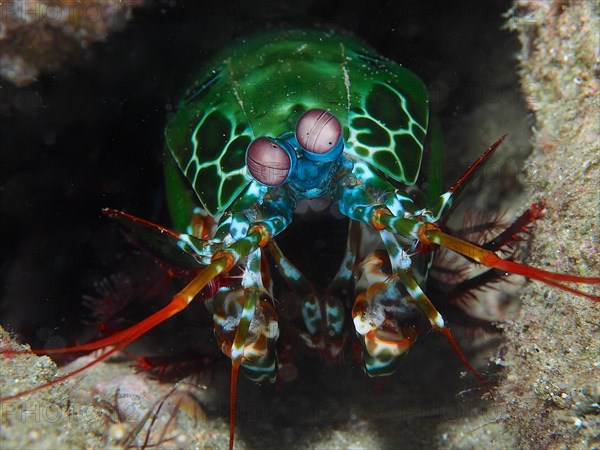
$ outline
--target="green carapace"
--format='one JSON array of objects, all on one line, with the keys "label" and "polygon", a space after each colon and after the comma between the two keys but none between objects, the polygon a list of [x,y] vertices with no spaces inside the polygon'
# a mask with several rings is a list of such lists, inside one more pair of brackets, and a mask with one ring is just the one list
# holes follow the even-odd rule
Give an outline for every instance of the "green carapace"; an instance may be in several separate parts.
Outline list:
[{"label": "green carapace", "polygon": [[168,148],[206,210],[213,215],[221,213],[230,206],[253,179],[246,167],[246,152],[250,143],[261,137],[285,139],[293,133],[300,118],[307,111],[317,109],[331,113],[342,125],[343,154],[351,159],[363,161],[393,179],[405,184],[415,183],[419,172],[428,119],[427,91],[421,80],[407,69],[381,56],[360,42],[338,34],[313,31],[290,31],[266,35],[246,42],[217,57],[198,77],[181,102],[177,112],[167,125],[165,135]]}]

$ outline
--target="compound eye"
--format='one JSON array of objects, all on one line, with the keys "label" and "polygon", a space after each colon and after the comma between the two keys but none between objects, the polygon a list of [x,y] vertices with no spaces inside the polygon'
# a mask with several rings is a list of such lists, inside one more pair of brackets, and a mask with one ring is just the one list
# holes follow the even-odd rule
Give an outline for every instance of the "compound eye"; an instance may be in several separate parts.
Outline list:
[{"label": "compound eye", "polygon": [[321,109],[312,109],[303,114],[299,120],[296,127],[296,138],[299,144],[307,151],[318,155],[326,154],[336,145],[341,137],[342,131],[342,127],[338,119],[329,112]]},{"label": "compound eye", "polygon": [[281,185],[287,178],[290,171],[291,163],[289,155],[283,148],[273,141],[265,137],[256,138],[249,146],[246,155],[246,164],[253,178],[264,185],[272,187]]}]

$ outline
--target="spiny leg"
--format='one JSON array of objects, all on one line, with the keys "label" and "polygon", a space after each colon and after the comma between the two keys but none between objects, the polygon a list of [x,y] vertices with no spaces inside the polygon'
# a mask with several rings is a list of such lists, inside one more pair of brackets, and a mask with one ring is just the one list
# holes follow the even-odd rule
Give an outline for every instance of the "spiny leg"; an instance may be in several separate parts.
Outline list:
[{"label": "spiny leg", "polygon": [[444,225],[455,204],[457,199],[471,180],[473,176],[481,166],[484,161],[493,153],[506,138],[508,134],[505,134],[483,152],[469,167],[455,183],[449,188],[447,192],[443,193],[434,204],[430,207],[432,214],[432,221],[439,221]]},{"label": "spiny leg", "polygon": [[432,223],[421,223],[415,220],[394,217],[389,211],[379,209],[372,215],[372,222],[376,228],[381,228],[404,235],[413,237],[426,245],[439,245],[452,250],[474,261],[489,267],[530,278],[578,295],[586,297],[596,301],[600,301],[599,297],[573,288],[563,283],[568,282],[583,284],[600,284],[600,277],[587,277],[561,274],[534,268],[512,261],[503,259],[491,251],[449,235],[445,233],[436,225]]},{"label": "spiny leg", "polygon": [[97,358],[81,367],[55,379],[50,382],[16,394],[0,398],[4,401],[14,399],[37,391],[66,380],[82,372],[96,364],[106,359],[113,354],[122,349],[150,330],[187,307],[194,298],[210,280],[214,279],[224,268],[224,262],[211,267],[201,270],[188,285],[177,294],[169,304],[142,321],[125,330],[102,339],[68,348],[50,349],[42,351],[47,354],[87,351],[91,351],[111,346],[115,346]]},{"label": "spiny leg", "polygon": [[463,364],[479,381],[483,381],[483,377],[474,369],[463,354],[455,340],[451,332],[445,324],[444,319],[420,287],[413,276],[411,267],[412,265],[410,258],[398,243],[394,235],[386,230],[382,230],[380,234],[390,258],[393,274],[398,277],[409,293],[410,296],[427,317],[432,328],[440,332],[444,335],[451,345]]},{"label": "spiny leg", "polygon": [[[504,140],[508,135],[504,135],[488,148],[482,154],[452,186],[447,192],[441,195],[438,202],[432,209],[432,218],[428,221],[439,223],[435,226],[431,223],[422,225],[417,235],[418,239],[425,244],[436,244],[450,249],[485,266],[528,277],[576,294],[584,296],[598,302],[600,297],[574,289],[564,284],[564,282],[570,282],[584,284],[600,284],[600,277],[585,277],[559,274],[530,267],[498,257],[493,251],[498,250],[502,243],[514,238],[525,225],[538,217],[543,206],[539,204],[534,204],[506,230],[494,240],[480,247],[454,237],[442,232],[439,226],[443,226],[448,218],[457,198],[470,180],[476,171],[481,165]],[[381,223],[385,226],[384,222],[394,220],[387,217]],[[390,215],[382,212],[381,216]]]},{"label": "spiny leg", "polygon": [[394,215],[384,204],[374,201],[370,193],[365,186],[361,185],[350,186],[342,184],[334,193],[338,198],[341,212],[351,218],[370,225],[379,230],[386,230],[425,246],[439,245],[450,249],[485,266],[524,276],[591,299],[595,301],[600,301],[599,297],[573,288],[563,283],[569,282],[583,284],[600,284],[600,277],[587,277],[561,274],[534,268],[512,261],[502,259],[493,252],[449,235],[443,232],[438,225],[430,222],[423,222],[417,218],[399,217]]},{"label": "spiny leg", "polygon": [[513,261],[502,259],[493,252],[470,243],[451,236],[441,231],[437,226],[430,224],[425,224],[421,229],[422,240],[434,244],[440,245],[450,249],[485,266],[520,275],[543,282],[547,284],[575,294],[583,296],[595,301],[600,301],[600,297],[573,288],[563,283],[568,282],[584,284],[591,284],[595,285],[600,284],[600,277],[587,277],[572,275],[561,274],[534,268]]},{"label": "spiny leg", "polygon": [[[425,218],[430,222],[438,222],[442,225],[444,225],[456,203],[457,199],[471,180],[473,176],[481,167],[482,163],[486,161],[505,139],[508,136],[505,134],[483,152],[481,156],[474,162],[469,167],[465,172],[446,192],[441,194],[430,203],[426,209],[418,210],[412,199],[404,192],[397,189],[387,181],[380,178],[372,172],[368,172],[367,185],[371,184],[377,189],[382,189],[388,192],[383,199],[381,206],[385,206],[393,215],[399,217],[407,214],[416,217],[421,217]],[[365,168],[361,166],[362,172],[367,172]],[[432,178],[436,178],[436,174],[432,174]],[[428,178],[428,183],[433,181]]]},{"label": "spiny leg", "polygon": [[227,293],[213,300],[215,331],[216,338],[222,351],[232,360],[230,388],[230,450],[233,446],[236,412],[237,381],[240,369],[244,369],[247,376],[255,381],[269,380],[274,381],[277,370],[277,364],[275,356],[275,344],[279,335],[278,318],[271,304],[265,300],[261,299],[262,295],[267,293],[263,285],[261,276],[262,258],[261,250],[257,249],[248,256],[247,265],[242,282],[242,288]]},{"label": "spiny leg", "polygon": [[[245,236],[222,250],[216,251],[207,267],[200,269],[191,281],[180,291],[173,298],[167,305],[140,322],[126,329],[105,338],[67,348],[49,349],[42,351],[47,354],[55,354],[72,352],[91,351],[107,347],[115,346],[92,362],[76,370],[58,378],[48,383],[2,400],[7,400],[21,396],[60,382],[80,373],[125,347],[153,328],[187,308],[191,302],[208,284],[222,273],[227,272],[242,258],[266,244],[271,237],[281,232],[291,222],[294,200],[284,195],[280,196],[274,199],[265,199],[262,210],[269,217],[263,220],[250,223]],[[152,230],[156,228],[142,219],[133,218],[130,223]],[[129,216],[113,210],[105,210],[106,214],[121,217]],[[178,239],[180,235],[172,232],[172,239]]]},{"label": "spiny leg", "polygon": [[[244,360],[244,354],[249,328],[255,313],[260,292],[264,290],[261,277],[255,275],[261,273],[261,263],[260,248],[265,246],[273,237],[281,232],[291,222],[291,209],[285,210],[286,204],[282,210],[275,205],[273,209],[283,211],[283,216],[276,215],[267,220],[254,222],[249,225],[245,236],[231,244],[227,249],[217,252],[213,257],[213,261],[209,267],[223,263],[228,267],[232,267],[241,258],[247,255],[249,268],[245,274],[243,283],[245,301],[241,318],[236,326],[235,337],[229,348],[227,340],[220,345],[222,349],[232,360],[231,382],[230,389],[230,450],[233,449],[235,424],[235,411],[237,380],[240,368]],[[277,370],[274,359],[272,366],[273,375]],[[277,340],[278,332],[272,340]],[[267,330],[267,343],[270,336]]]}]

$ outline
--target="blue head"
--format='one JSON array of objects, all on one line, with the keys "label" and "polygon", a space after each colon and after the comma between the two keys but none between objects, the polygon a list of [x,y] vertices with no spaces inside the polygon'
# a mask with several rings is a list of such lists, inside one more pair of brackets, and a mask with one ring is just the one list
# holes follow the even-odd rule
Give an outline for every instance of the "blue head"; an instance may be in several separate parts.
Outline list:
[{"label": "blue head", "polygon": [[298,121],[295,132],[282,135],[278,138],[260,137],[254,140],[248,148],[246,155],[246,164],[251,175],[259,182],[269,187],[278,187],[285,184],[293,190],[299,198],[312,198],[321,196],[326,193],[332,175],[337,171],[341,164],[348,164],[347,160],[343,156],[344,144],[342,136],[342,127],[337,118],[327,111],[319,109],[313,109],[306,112]]}]

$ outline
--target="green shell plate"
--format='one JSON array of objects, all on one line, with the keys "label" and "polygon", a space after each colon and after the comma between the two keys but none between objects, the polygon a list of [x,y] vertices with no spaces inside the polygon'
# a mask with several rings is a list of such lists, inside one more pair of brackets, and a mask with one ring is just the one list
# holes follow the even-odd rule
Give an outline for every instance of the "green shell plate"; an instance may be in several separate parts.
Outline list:
[{"label": "green shell plate", "polygon": [[213,215],[219,214],[229,207],[251,180],[245,166],[245,153],[250,141],[259,136],[275,137],[294,130],[298,118],[308,109],[316,108],[329,109],[340,121],[344,129],[345,154],[352,159],[363,160],[398,182],[414,184],[419,172],[428,119],[428,103],[425,85],[412,72],[377,54],[373,50],[350,38],[332,32],[295,30],[269,34],[248,41],[224,53],[202,74],[188,91],[165,131],[166,143],[177,164],[191,184],[206,210]]}]

